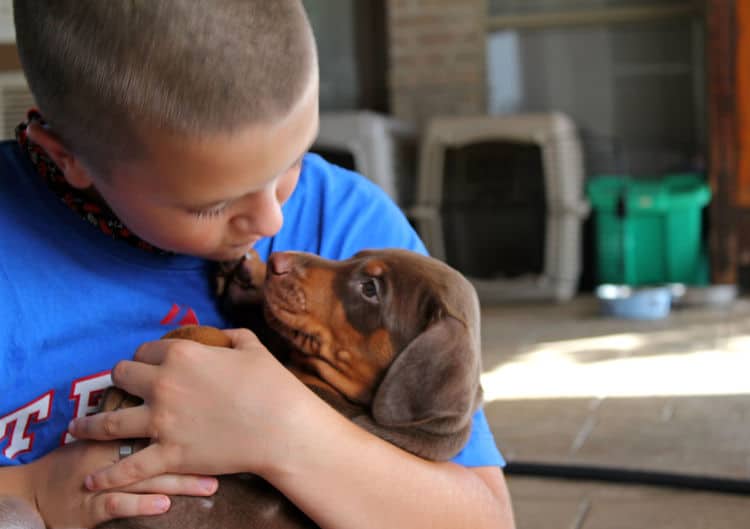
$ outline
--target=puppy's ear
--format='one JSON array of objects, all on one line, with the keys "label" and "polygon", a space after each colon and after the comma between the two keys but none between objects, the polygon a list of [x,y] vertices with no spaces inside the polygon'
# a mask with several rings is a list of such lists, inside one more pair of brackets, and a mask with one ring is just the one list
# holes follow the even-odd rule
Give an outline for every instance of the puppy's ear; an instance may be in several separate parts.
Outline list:
[{"label": "puppy's ear", "polygon": [[455,433],[465,428],[481,401],[480,374],[480,353],[478,345],[464,323],[453,317],[446,316],[433,323],[410,343],[396,358],[389,368],[374,397],[372,411],[375,422],[382,426],[404,428],[416,428],[424,432],[440,435]]}]

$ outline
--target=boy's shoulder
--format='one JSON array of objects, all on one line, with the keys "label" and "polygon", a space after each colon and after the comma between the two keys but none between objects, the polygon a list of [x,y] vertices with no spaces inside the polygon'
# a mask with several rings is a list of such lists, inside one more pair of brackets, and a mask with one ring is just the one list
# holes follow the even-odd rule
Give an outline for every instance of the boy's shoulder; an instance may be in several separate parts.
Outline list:
[{"label": "boy's shoulder", "polygon": [[353,193],[381,200],[390,200],[383,190],[363,175],[355,171],[333,164],[318,154],[314,153],[307,153],[303,159],[300,183],[304,186],[341,194]]}]

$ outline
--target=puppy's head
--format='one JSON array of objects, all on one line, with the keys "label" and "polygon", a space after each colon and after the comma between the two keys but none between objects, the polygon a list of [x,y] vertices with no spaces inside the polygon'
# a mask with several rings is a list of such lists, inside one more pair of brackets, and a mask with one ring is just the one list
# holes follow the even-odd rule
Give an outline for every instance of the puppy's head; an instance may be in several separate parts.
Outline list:
[{"label": "puppy's head", "polygon": [[287,252],[273,254],[269,259],[264,289],[266,317],[269,324],[294,345],[293,364],[318,376],[351,401],[369,408],[376,423],[386,427],[407,428],[417,425],[425,432],[442,434],[466,427],[481,400],[480,370],[479,306],[474,288],[461,274],[437,260],[404,250],[362,251],[347,261],[330,261],[308,254]]}]

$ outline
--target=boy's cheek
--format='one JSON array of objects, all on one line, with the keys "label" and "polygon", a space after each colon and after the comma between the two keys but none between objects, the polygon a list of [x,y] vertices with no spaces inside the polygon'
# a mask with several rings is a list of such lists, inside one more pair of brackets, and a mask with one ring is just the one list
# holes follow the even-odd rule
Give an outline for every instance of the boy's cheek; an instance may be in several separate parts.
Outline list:
[{"label": "boy's cheek", "polygon": [[277,189],[277,199],[282,206],[289,198],[293,192],[298,182],[301,171],[301,165],[298,165],[282,178]]}]

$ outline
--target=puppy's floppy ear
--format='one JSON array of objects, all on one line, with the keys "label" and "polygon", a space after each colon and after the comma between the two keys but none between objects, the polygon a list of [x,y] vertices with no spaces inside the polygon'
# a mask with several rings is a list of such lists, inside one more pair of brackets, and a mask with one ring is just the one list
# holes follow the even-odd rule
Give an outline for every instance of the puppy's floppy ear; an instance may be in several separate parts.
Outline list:
[{"label": "puppy's floppy ear", "polygon": [[374,397],[372,408],[373,418],[377,424],[388,427],[413,428],[429,433],[440,435],[455,433],[466,427],[481,401],[480,372],[480,354],[477,341],[463,322],[451,316],[445,316],[430,325],[399,354],[390,366]]}]

